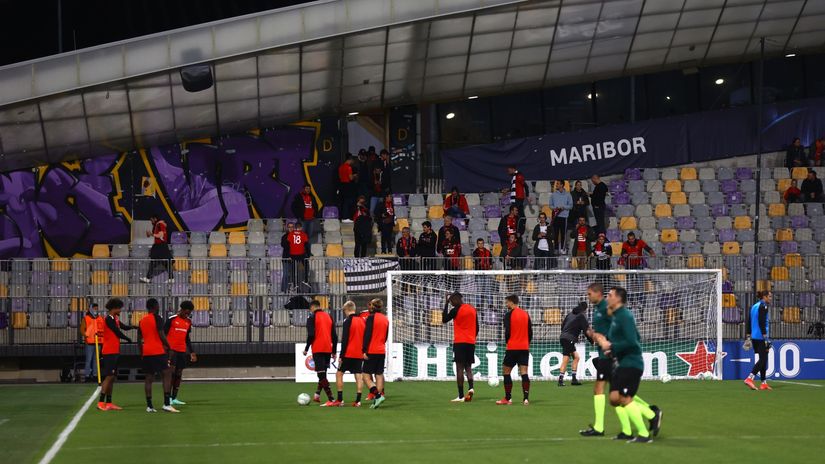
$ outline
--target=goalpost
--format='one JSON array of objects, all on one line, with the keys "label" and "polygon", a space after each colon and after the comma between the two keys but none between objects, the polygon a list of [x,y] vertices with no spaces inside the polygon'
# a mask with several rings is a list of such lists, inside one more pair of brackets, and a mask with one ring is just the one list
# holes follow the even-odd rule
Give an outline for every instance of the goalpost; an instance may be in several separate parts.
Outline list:
[{"label": "goalpost", "polygon": [[[722,378],[722,271],[711,269],[686,269],[682,270],[643,270],[583,271],[568,270],[450,271],[387,271],[387,308],[390,325],[388,343],[399,351],[388,359],[388,371],[399,380],[452,380],[454,376],[452,345],[452,321],[442,325],[441,316],[448,296],[455,291],[462,293],[465,302],[478,310],[479,330],[475,353],[474,373],[481,379],[500,375],[505,348],[502,319],[506,311],[503,298],[515,293],[520,299],[520,306],[530,314],[533,326],[529,372],[532,378],[553,379],[558,377],[562,356],[559,338],[563,319],[579,302],[587,301],[586,290],[590,283],[601,282],[607,292],[611,286],[625,287],[628,293],[628,307],[634,315],[640,335],[645,365],[643,379],[660,379],[666,374],[676,379]],[[580,358],[577,374],[579,379],[592,379],[596,376],[592,361],[597,355],[597,349],[582,336],[576,345]],[[588,304],[587,317],[592,320],[592,305]],[[568,365],[567,376],[573,368]]]}]

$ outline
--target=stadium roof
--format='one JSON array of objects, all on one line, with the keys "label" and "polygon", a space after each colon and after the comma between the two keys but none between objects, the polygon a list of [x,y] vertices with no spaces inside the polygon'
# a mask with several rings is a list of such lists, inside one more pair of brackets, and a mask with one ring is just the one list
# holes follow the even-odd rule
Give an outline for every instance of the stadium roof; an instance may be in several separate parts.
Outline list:
[{"label": "stadium roof", "polygon": [[[233,132],[336,113],[361,111],[386,106],[500,93],[672,68],[688,68],[716,62],[742,61],[758,54],[760,37],[765,37],[769,54],[821,49],[825,43],[825,1],[805,0],[326,0],[199,25],[2,67],[0,71],[0,171]],[[192,94],[182,88],[178,71],[183,65],[213,63],[215,87]]]}]

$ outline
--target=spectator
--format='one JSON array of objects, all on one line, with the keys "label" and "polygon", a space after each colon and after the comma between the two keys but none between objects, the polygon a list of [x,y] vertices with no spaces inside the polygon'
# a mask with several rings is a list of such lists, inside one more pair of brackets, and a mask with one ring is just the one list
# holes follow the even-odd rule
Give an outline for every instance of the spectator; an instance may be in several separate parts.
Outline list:
[{"label": "spectator", "polygon": [[444,214],[452,217],[465,218],[469,215],[469,207],[464,195],[459,193],[458,187],[453,186],[450,194],[445,197],[443,208],[444,210]]},{"label": "spectator", "polygon": [[416,268],[415,264],[415,260],[417,249],[417,243],[415,238],[410,235],[410,228],[405,226],[402,230],[402,236],[398,240],[396,246],[396,253],[399,258],[399,263],[401,270],[413,270]]},{"label": "spectator", "polygon": [[784,193],[783,197],[786,203],[799,203],[803,201],[802,196],[802,191],[798,187],[797,180],[793,179],[790,186]]},{"label": "spectator", "polygon": [[85,346],[84,375],[85,382],[89,383],[97,380],[97,363],[96,344],[102,343],[104,330],[103,326],[105,322],[103,317],[99,311],[99,305],[96,303],[92,303],[80,323],[80,333],[84,335]]},{"label": "spectator", "polygon": [[352,219],[354,221],[355,249],[354,251],[355,257],[366,257],[367,249],[372,237],[372,221],[366,205],[366,198],[363,196],[359,196],[355,212]]},{"label": "spectator", "polygon": [[372,163],[374,163],[378,161],[378,157],[375,146],[369,146],[366,152],[367,159]]},{"label": "spectator", "polygon": [[153,213],[150,217],[150,221],[152,225],[152,230],[146,232],[146,237],[153,237],[153,244],[150,249],[150,257],[151,261],[146,276],[139,279],[145,283],[150,283],[153,277],[166,271],[167,277],[167,283],[174,283],[174,276],[171,265],[173,258],[171,251],[168,245],[169,239],[166,222],[159,218],[159,214]]},{"label": "spectator", "polygon": [[438,238],[437,247],[440,251],[442,248],[442,243],[445,237],[445,232],[449,229],[453,236],[460,244],[461,240],[460,230],[453,224],[453,218],[450,216],[444,216],[444,225],[439,229],[438,234]]},{"label": "spectator", "polygon": [[362,149],[358,152],[357,170],[358,174],[356,183],[357,187],[357,195],[363,195],[368,198],[371,195],[372,187],[372,176],[369,174],[372,172],[373,162],[369,160],[366,150]]},{"label": "spectator", "polygon": [[283,266],[281,280],[281,292],[285,294],[288,290],[291,283],[292,271],[290,268],[292,263],[289,252],[290,248],[289,242],[289,238],[294,229],[294,223],[288,222],[286,226],[288,228],[281,238],[282,256],[282,264]]},{"label": "spectator", "polygon": [[592,248],[591,253],[594,263],[594,267],[599,270],[611,270],[611,265],[612,249],[611,245],[607,242],[605,233],[599,233],[596,241]]},{"label": "spectator", "polygon": [[619,260],[619,264],[630,270],[635,269],[642,269],[646,267],[646,262],[644,258],[644,252],[646,252],[652,257],[656,255],[653,249],[641,239],[637,239],[634,232],[627,233],[627,240],[623,243],[621,251],[621,257]]},{"label": "spectator", "polygon": [[573,207],[571,217],[568,219],[572,222],[577,223],[579,217],[584,217],[587,223],[587,215],[588,207],[590,204],[590,198],[587,192],[582,187],[582,181],[575,181],[573,190],[571,193],[571,197],[573,201]]},{"label": "spectator", "polygon": [[370,203],[369,205],[370,211],[375,211],[376,206],[381,202],[389,191],[384,191],[382,179],[383,171],[381,167],[377,165],[373,165],[372,181],[373,179]]},{"label": "spectator", "polygon": [[521,245],[517,239],[516,235],[509,235],[507,241],[503,244],[502,251],[502,255],[504,255],[504,261],[505,269],[522,269],[523,265],[522,260],[523,254]]},{"label": "spectator", "polygon": [[385,192],[392,192],[392,178],[393,172],[390,155],[387,149],[381,149],[380,156],[379,165],[381,168],[382,173],[381,176],[381,180],[382,190]]},{"label": "spectator", "polygon": [[806,156],[803,148],[801,144],[801,141],[799,137],[793,139],[792,145],[788,149],[786,155],[786,166],[790,169],[807,166]]},{"label": "spectator", "polygon": [[573,264],[574,269],[586,269],[588,258],[591,254],[591,242],[596,238],[595,234],[591,228],[586,222],[585,217],[579,217],[575,227],[570,234],[570,238],[573,239],[573,246],[571,249],[571,255],[574,257]]},{"label": "spectator", "polygon": [[600,176],[594,174],[591,178],[594,188],[590,198],[594,216],[596,221],[596,233],[606,233],[605,219],[606,197],[608,193],[608,189],[605,183],[600,180]]},{"label": "spectator", "polygon": [[519,172],[514,165],[507,166],[507,171],[511,178],[511,184],[509,189],[503,189],[502,193],[509,193],[510,197],[510,203],[518,207],[519,217],[525,217],[524,210],[524,205],[525,201],[529,195],[529,189],[526,183],[524,175]]},{"label": "spectator", "polygon": [[431,223],[425,220],[422,224],[423,231],[419,237],[416,250],[416,255],[422,259],[422,269],[429,270],[436,269],[435,260],[438,241],[437,235],[433,232]]},{"label": "spectator", "polygon": [[554,245],[551,236],[551,227],[547,220],[547,215],[543,212],[538,215],[538,222],[534,228],[532,234],[532,239],[534,243],[535,269],[547,269],[551,267],[550,258],[554,256]]},{"label": "spectator", "polygon": [[558,252],[565,253],[564,245],[566,242],[565,233],[568,227],[568,217],[573,205],[572,195],[564,189],[564,184],[557,179],[554,183],[554,190],[551,196],[550,206],[552,209],[553,216],[552,221],[553,233],[552,237],[554,242],[561,248]]},{"label": "spectator", "polygon": [[381,234],[381,253],[385,254],[392,253],[392,249],[394,242],[394,238],[395,216],[394,211],[393,196],[389,193],[385,195],[383,202],[377,204],[373,212],[376,223]]},{"label": "spectator", "polygon": [[309,278],[308,277],[309,272],[307,260],[310,254],[309,240],[307,234],[303,231],[301,222],[295,222],[293,230],[289,233],[287,238],[289,249],[289,254],[292,260],[292,269],[293,273],[292,278],[293,282],[299,282],[298,278],[302,278],[301,282],[305,285],[308,285]]},{"label": "spectator", "polygon": [[820,179],[817,178],[817,174],[813,169],[809,169],[807,177],[802,183],[801,190],[804,202],[823,202],[823,185]]},{"label": "spectator", "polygon": [[472,252],[474,268],[476,270],[492,270],[492,255],[489,249],[485,248],[485,243],[482,238],[478,238],[476,242],[476,247]]},{"label": "spectator", "polygon": [[314,227],[314,222],[318,212],[318,205],[312,193],[310,185],[305,185],[301,191],[294,197],[292,205],[292,212],[296,219],[301,222],[304,231],[309,239],[310,243],[312,242]]},{"label": "spectator", "polygon": [[445,268],[447,270],[461,270],[461,245],[456,236],[454,236],[451,229],[444,229],[444,236],[439,249],[440,252],[444,258]]},{"label": "spectator", "polygon": [[339,193],[341,201],[341,217],[345,219],[341,222],[350,222],[350,217],[352,213],[356,191],[354,182],[357,180],[358,176],[353,170],[354,161],[351,154],[348,153],[345,162],[338,168]]},{"label": "spectator", "polygon": [[825,139],[821,137],[816,139],[814,144],[810,150],[810,166],[822,166],[825,160],[825,156],[823,156],[823,151],[825,151]]},{"label": "spectator", "polygon": [[502,246],[504,246],[512,235],[516,236],[517,241],[520,245],[522,242],[522,237],[525,231],[525,218],[519,216],[519,208],[515,205],[511,205],[509,209],[509,214],[501,218],[497,230]]}]

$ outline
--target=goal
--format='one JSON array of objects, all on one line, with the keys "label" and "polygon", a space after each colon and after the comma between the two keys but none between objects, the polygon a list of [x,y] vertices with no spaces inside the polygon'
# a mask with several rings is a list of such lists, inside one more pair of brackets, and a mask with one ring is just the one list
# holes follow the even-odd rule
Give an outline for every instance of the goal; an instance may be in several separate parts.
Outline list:
[{"label": "goal", "polygon": [[[530,314],[534,326],[529,371],[531,376],[540,379],[558,378],[562,357],[559,337],[563,318],[582,301],[587,301],[586,290],[590,283],[599,282],[606,288],[621,286],[628,290],[628,306],[634,315],[640,335],[645,365],[643,379],[658,379],[668,375],[675,379],[722,378],[722,372],[722,271],[691,269],[687,270],[654,270],[574,271],[568,270],[480,271],[391,271],[387,272],[388,314],[390,319],[389,342],[402,352],[388,361],[403,364],[389,367],[401,380],[446,380],[454,378],[452,343],[452,321],[442,325],[441,315],[448,295],[455,291],[461,292],[466,302],[478,310],[479,330],[473,372],[481,379],[500,376],[505,347],[502,319],[506,311],[503,298],[514,293],[520,298],[520,306]],[[575,346],[581,358],[576,375],[582,379],[595,378],[593,360],[597,355],[597,348],[582,337]],[[588,305],[587,319],[592,321],[592,305]],[[573,369],[568,365],[567,376]]]}]

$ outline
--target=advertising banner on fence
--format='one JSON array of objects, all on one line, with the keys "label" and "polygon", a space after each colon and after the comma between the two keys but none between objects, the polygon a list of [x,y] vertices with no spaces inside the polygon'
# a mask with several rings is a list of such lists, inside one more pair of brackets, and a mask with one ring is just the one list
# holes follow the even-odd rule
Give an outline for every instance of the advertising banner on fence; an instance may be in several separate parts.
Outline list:
[{"label": "advertising banner on fence", "polygon": [[[311,353],[303,356],[304,343],[299,344],[295,343],[295,380],[299,383],[308,382],[313,383],[318,381]],[[400,343],[392,344],[386,365],[388,368],[385,372],[385,381],[390,382],[399,377],[401,372],[401,366],[403,366],[403,349]],[[327,371],[327,378],[330,379],[330,383],[334,383],[335,373],[337,372],[338,360],[335,361]],[[354,382],[354,376],[350,374],[345,374],[344,379],[345,382]]]},{"label": "advertising banner on fence", "polygon": [[[766,373],[769,379],[792,380],[802,380],[825,379],[825,341],[805,340],[778,340],[773,342],[772,348],[769,352]],[[736,379],[744,379],[751,372],[756,356],[753,350],[744,351],[742,341],[730,341],[723,344],[725,350],[727,354],[724,360],[724,378],[729,380]]]}]

